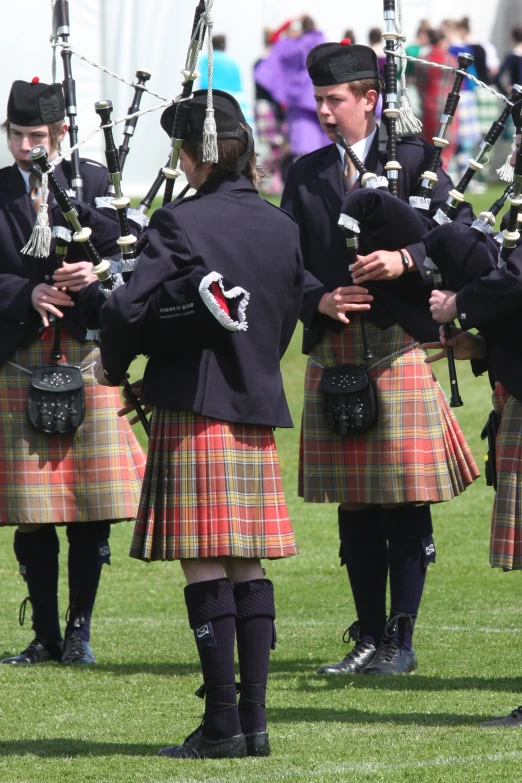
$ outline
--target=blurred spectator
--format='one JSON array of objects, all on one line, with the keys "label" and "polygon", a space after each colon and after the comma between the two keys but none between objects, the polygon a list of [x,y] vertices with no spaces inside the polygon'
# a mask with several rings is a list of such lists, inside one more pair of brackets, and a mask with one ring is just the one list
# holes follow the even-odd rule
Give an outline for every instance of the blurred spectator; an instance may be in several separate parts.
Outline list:
[{"label": "blurred spectator", "polygon": [[[491,44],[487,47],[476,41],[471,32],[469,18],[465,17],[457,23],[465,41],[470,48],[474,58],[474,65],[476,69],[478,79],[488,85],[492,83],[494,75],[490,70],[490,64],[495,68],[495,57],[496,59],[496,71],[498,71],[498,58],[495,47]],[[491,93],[479,87],[474,91],[477,105],[479,126],[481,138],[485,135],[494,121],[498,118],[499,110],[499,100]],[[481,171],[476,174],[470,186],[471,191],[482,192],[486,191],[487,171]]]},{"label": "blurred spectator", "polygon": [[[454,76],[452,72],[416,63],[416,82],[422,105],[422,118],[423,128],[421,134],[422,138],[432,144],[432,138],[439,135],[442,116],[447,98],[454,80]],[[428,30],[430,45],[423,59],[439,64],[452,67],[456,67],[456,58],[448,52],[448,41],[440,30]],[[457,141],[458,115],[447,131],[446,137],[450,144],[443,150],[442,157],[446,168],[455,154]]]},{"label": "blurred spectator", "polygon": [[378,57],[384,57],[383,49],[383,45],[382,30],[377,27],[370,29],[368,35],[368,39],[369,45],[374,51]]},{"label": "blurred spectator", "polygon": [[[411,57],[426,59],[426,53],[427,53],[431,47],[430,31],[432,31],[431,25],[425,18],[419,23],[414,42],[405,47],[406,54]],[[408,60],[406,68],[406,77],[409,101],[413,112],[417,117],[422,118],[422,103],[416,81],[416,63]]]},{"label": "blurred spectator", "polygon": [[[405,47],[406,54],[413,57],[424,58],[424,56],[431,46],[430,32],[433,29],[430,23],[425,18],[419,23],[414,42]],[[407,66],[406,73],[407,77],[414,77],[415,73],[415,63],[409,62]]]},{"label": "blurred spectator", "polygon": [[356,42],[356,38],[355,33],[353,29],[348,29],[344,32],[343,39],[345,40],[349,40],[351,44],[355,44]]},{"label": "blurred spectator", "polygon": [[[213,71],[213,87],[234,94],[242,92],[242,85],[239,65],[226,51],[226,36],[221,34],[213,37],[212,41],[214,50]],[[200,86],[202,90],[208,88],[208,63],[207,56],[203,55],[200,60],[201,77]]]},{"label": "blurred spectator", "polygon": [[513,85],[522,83],[522,25],[517,25],[511,30],[511,35],[514,46],[512,51],[506,56],[499,69],[495,82],[499,89],[505,94],[509,93]]},{"label": "blurred spectator", "polygon": [[[214,35],[212,41],[214,50],[213,61],[213,73],[212,84],[213,88],[223,90],[232,94],[240,105],[246,120],[250,125],[254,124],[251,102],[243,90],[240,68],[235,59],[226,52],[227,43],[225,34]],[[208,89],[208,55],[202,55],[197,68],[201,71],[200,84],[200,89]]]},{"label": "blurred spectator", "polygon": [[313,47],[325,41],[324,35],[316,29],[312,19],[306,15],[292,21],[287,27],[287,35],[276,41],[267,57],[255,67],[255,81],[271,95],[274,101],[285,109],[288,128],[290,152],[283,170],[296,158],[330,143],[320,125],[316,112],[313,87],[306,68],[306,57]]},{"label": "blurred spectator", "polygon": [[[458,116],[457,151],[458,179],[468,167],[469,158],[474,156],[476,146],[481,138],[477,102],[475,93],[477,86],[471,79],[465,78],[460,89],[460,98],[457,112]],[[448,51],[456,57],[461,52],[469,53],[473,57],[473,49],[466,41],[464,37],[466,24],[465,20],[445,20],[441,25],[442,30],[448,39],[449,43]],[[477,76],[476,64],[472,64],[467,70],[470,75]],[[472,192],[476,187],[475,183],[471,183],[468,189]]]},{"label": "blurred spectator", "polygon": [[[274,99],[271,93],[256,81],[255,88],[256,149],[258,156],[258,162],[263,171],[264,177],[259,184],[259,188],[264,194],[281,194],[283,186],[281,170],[281,164],[284,157],[288,152],[288,146],[286,140],[286,127],[284,123],[284,113],[281,106]],[[277,40],[274,35],[281,35],[281,31],[272,31],[266,28],[264,34],[265,54],[256,63],[254,67],[254,74],[257,67],[268,55],[273,42]]]}]

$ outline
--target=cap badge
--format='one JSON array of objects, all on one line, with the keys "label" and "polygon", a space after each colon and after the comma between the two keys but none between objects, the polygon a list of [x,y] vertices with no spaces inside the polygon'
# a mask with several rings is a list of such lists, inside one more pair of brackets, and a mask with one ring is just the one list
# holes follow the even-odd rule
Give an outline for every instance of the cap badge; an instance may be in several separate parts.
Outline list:
[{"label": "cap badge", "polygon": [[357,73],[358,65],[357,58],[352,53],[348,52],[341,57],[332,58],[329,63],[329,70],[333,77],[340,83],[348,80]]},{"label": "cap badge", "polygon": [[40,112],[44,123],[51,123],[55,121],[60,112],[60,101],[58,95],[54,94],[47,98],[41,97],[39,101]]}]

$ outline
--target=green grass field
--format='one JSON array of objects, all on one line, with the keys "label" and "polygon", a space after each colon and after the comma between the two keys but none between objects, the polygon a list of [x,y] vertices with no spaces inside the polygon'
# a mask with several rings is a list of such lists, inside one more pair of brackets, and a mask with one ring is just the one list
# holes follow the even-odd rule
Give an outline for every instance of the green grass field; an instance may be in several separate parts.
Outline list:
[{"label": "green grass field", "polygon": [[[160,783],[183,782],[334,781],[522,781],[522,732],[478,729],[477,722],[517,706],[521,700],[520,576],[492,570],[488,564],[489,523],[493,494],[481,477],[461,498],[433,509],[438,563],[431,567],[414,641],[420,663],[416,674],[392,678],[319,678],[314,672],[321,663],[337,661],[348,651],[341,641],[343,630],[355,619],[345,571],[338,566],[335,506],[305,505],[296,496],[298,430],[277,432],[277,437],[287,497],[301,552],[297,558],[268,565],[268,575],[276,584],[278,611],[278,649],[273,653],[268,708],[273,754],[271,758],[236,761],[178,762],[156,757],[157,749],[183,739],[198,723],[203,704],[192,695],[201,682],[193,636],[187,624],[183,598],[183,582],[178,564],[143,564],[127,557],[132,525],[116,525],[111,540],[113,566],[104,569],[93,625],[92,644],[99,663],[91,668],[66,668],[54,663],[29,668],[0,667],[0,783]],[[32,637],[29,627],[18,628],[18,606],[26,594],[12,551],[12,530],[4,530],[0,539],[0,653],[18,653]],[[491,404],[487,379],[475,379],[462,362],[459,379],[465,405],[457,414],[479,464],[485,449],[478,436]],[[299,423],[304,363],[297,334],[284,360],[285,383],[295,422]],[[61,608],[66,611],[66,538],[62,528]],[[449,389],[444,365],[436,368],[444,389]],[[491,191],[477,208],[491,204]]]}]

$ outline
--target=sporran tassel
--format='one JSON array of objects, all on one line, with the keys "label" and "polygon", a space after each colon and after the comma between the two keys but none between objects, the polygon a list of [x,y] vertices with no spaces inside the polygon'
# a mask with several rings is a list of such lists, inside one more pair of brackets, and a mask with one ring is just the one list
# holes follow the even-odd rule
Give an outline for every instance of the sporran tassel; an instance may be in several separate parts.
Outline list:
[{"label": "sporran tassel", "polygon": [[44,258],[49,256],[51,243],[51,229],[49,225],[47,200],[48,196],[48,179],[47,174],[43,174],[41,183],[42,197],[41,203],[34,227],[29,240],[20,253],[40,258]]},{"label": "sporran tassel", "polygon": [[84,338],[88,341],[92,341],[99,342],[100,336],[100,329],[88,329],[86,332],[86,338]]},{"label": "sporran tassel", "polygon": [[512,155],[516,149],[514,141],[511,146],[511,150],[503,166],[497,169],[497,173],[502,181],[509,183],[513,182],[514,174],[514,169],[510,162]]}]

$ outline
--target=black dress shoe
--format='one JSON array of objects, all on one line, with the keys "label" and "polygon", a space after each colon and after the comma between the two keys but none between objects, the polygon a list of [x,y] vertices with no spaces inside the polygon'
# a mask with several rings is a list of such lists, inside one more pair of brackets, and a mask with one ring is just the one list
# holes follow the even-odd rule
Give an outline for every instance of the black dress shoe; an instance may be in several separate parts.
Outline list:
[{"label": "black dress shoe", "polygon": [[45,643],[35,638],[23,652],[18,655],[5,658],[0,663],[5,664],[25,665],[42,663],[52,661],[60,661],[62,653],[62,643]]},{"label": "black dress shoe", "polygon": [[63,652],[61,659],[61,663],[66,665],[75,664],[94,664],[96,661],[89,643],[83,640],[75,630],[66,635],[64,643]]},{"label": "black dress shoe", "polygon": [[253,732],[244,735],[246,744],[247,754],[249,756],[267,757],[270,756],[270,749],[269,736],[267,732]]},{"label": "black dress shoe", "polygon": [[396,642],[386,639],[380,643],[374,656],[370,663],[360,672],[365,675],[390,675],[408,673],[414,671],[417,667],[417,658],[413,648],[409,651],[404,651]]},{"label": "black dress shoe", "polygon": [[163,748],[157,755],[171,758],[188,759],[199,759],[212,758],[216,759],[231,758],[243,758],[247,756],[247,748],[245,738],[243,734],[220,740],[214,741],[206,739],[203,735],[201,726],[187,737],[182,745]]},{"label": "black dress shoe", "polygon": [[359,641],[349,653],[339,663],[330,665],[323,665],[317,670],[317,674],[359,674],[374,658],[377,649],[375,645],[369,642],[363,641]]},{"label": "black dress shoe", "polygon": [[522,728],[522,706],[519,706],[518,708],[512,711],[509,715],[495,718],[485,722],[481,722],[478,726],[485,727],[518,727]]}]

